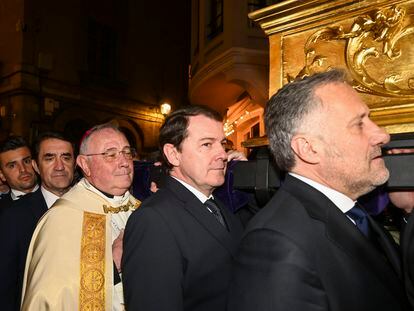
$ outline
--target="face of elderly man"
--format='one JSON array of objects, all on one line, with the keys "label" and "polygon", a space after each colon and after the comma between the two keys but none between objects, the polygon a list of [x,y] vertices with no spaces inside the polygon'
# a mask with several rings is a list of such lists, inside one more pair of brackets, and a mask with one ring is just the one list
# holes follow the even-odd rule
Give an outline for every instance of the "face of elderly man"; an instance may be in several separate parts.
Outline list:
[{"label": "face of elderly man", "polygon": [[308,126],[320,142],[314,145],[321,151],[319,161],[320,166],[318,179],[324,184],[345,194],[351,198],[355,199],[387,181],[389,174],[381,155],[381,146],[389,141],[389,135],[369,118],[369,109],[354,89],[345,83],[331,83],[315,89],[315,94],[321,101],[321,106],[311,113],[308,119]]},{"label": "face of elderly man", "polygon": [[91,134],[88,141],[86,155],[79,155],[77,161],[78,165],[82,168],[85,178],[98,189],[106,193],[113,195],[123,195],[130,188],[133,177],[133,153],[130,152],[130,146],[127,140],[123,134],[111,128],[104,128]]}]

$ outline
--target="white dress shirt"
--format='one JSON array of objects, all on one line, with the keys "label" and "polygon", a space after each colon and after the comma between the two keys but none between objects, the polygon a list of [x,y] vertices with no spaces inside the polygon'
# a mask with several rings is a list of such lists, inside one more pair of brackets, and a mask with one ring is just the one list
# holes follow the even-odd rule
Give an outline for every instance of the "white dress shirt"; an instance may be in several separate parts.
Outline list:
[{"label": "white dress shirt", "polygon": [[[11,189],[11,196],[12,200],[17,200],[23,196],[27,194],[27,193],[14,189]],[[37,183],[31,192],[36,192],[34,191],[38,190],[39,186]]]},{"label": "white dress shirt", "polygon": [[214,199],[213,195],[211,195],[208,197],[198,190],[192,186],[185,182],[173,176],[170,176],[179,182],[185,187],[199,199],[203,204],[209,199]]},{"label": "white dress shirt", "polygon": [[[356,202],[342,193],[330,188],[323,185],[315,181],[303,176],[290,172],[289,174],[298,179],[304,182],[322,193],[331,200],[336,207],[341,210],[344,214],[353,208]],[[347,216],[351,221],[355,224],[354,220]]]},{"label": "white dress shirt", "polygon": [[51,192],[47,190],[42,186],[41,187],[41,191],[44,198],[46,202],[47,208],[49,209],[59,198],[60,197]]}]

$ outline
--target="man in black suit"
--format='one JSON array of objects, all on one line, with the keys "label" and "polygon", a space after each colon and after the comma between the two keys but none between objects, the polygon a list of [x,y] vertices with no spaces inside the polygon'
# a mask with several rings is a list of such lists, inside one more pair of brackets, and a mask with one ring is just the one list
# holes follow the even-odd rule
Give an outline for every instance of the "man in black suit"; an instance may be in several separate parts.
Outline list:
[{"label": "man in black suit", "polygon": [[48,132],[39,136],[35,144],[35,150],[36,154],[32,164],[34,168],[41,178],[41,187],[36,191],[25,196],[14,203],[0,215],[0,245],[2,245],[2,256],[0,256],[0,290],[2,297],[0,304],[2,310],[20,310],[21,293],[26,257],[32,234],[36,226],[37,222],[41,217],[53,204],[58,198],[68,191],[73,181],[74,167],[74,152],[72,143],[58,133]]},{"label": "man in black suit", "polygon": [[[403,261],[404,280],[407,296],[411,306],[414,310],[414,216],[412,215],[414,207],[414,191],[397,191],[389,193],[389,197],[392,203],[397,207],[403,210],[404,215],[400,238],[400,242],[402,253]],[[400,153],[413,153],[414,149],[395,149],[388,152],[395,154]]]},{"label": "man in black suit", "polygon": [[192,310],[220,311],[226,309],[226,299],[230,278],[232,261],[242,232],[241,222],[218,201],[214,202],[212,193],[215,188],[223,184],[228,157],[223,146],[225,139],[221,115],[205,107],[193,106],[178,110],[167,117],[160,131],[159,142],[166,163],[170,170],[170,175],[161,189],[145,201],[140,209],[134,212],[128,220],[124,236],[124,251],[122,259],[122,267],[126,308],[130,310],[161,311]]},{"label": "man in black suit", "polygon": [[[411,216],[412,211],[414,204],[414,198],[410,198],[411,201],[409,211],[403,219],[407,222],[403,226],[403,231],[402,229],[400,243],[402,251],[403,258],[404,278],[405,286],[407,295],[412,308],[414,309],[414,216]],[[390,196],[393,203],[398,207],[399,199],[393,200],[393,196]],[[404,192],[404,196],[409,192]],[[413,196],[414,194],[409,194],[408,196]]]},{"label": "man in black suit", "polygon": [[344,73],[337,69],[287,84],[269,100],[265,110],[265,123],[271,151],[278,166],[289,173],[281,187],[271,200],[250,222],[242,240],[237,256],[229,298],[229,311],[259,310],[264,311],[286,310],[293,311],[332,310],[336,311],[389,310],[407,310],[407,304],[402,285],[399,256],[392,240],[366,213],[361,206],[355,205],[357,198],[387,181],[389,174],[381,155],[381,146],[389,141],[389,135],[370,120],[368,108],[353,88],[346,83]]},{"label": "man in black suit", "polygon": [[7,193],[0,196],[0,213],[5,208],[10,206],[16,200],[28,193],[36,191],[38,187],[35,173],[32,166],[32,158],[29,146],[23,138],[19,136],[11,136],[0,144],[0,177],[1,181],[7,183],[11,190]]}]

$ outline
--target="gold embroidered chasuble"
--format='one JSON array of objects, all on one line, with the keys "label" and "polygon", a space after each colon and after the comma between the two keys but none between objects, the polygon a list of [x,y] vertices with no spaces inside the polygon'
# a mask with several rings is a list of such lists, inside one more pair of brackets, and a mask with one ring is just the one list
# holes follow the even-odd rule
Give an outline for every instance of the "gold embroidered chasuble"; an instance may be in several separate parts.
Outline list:
[{"label": "gold embroidered chasuble", "polygon": [[[22,301],[22,310],[123,310],[123,304],[121,304],[113,285],[113,271],[112,244],[115,228],[124,227],[127,219],[133,210],[138,207],[141,203],[130,194],[120,206],[114,206],[94,189],[83,179],[59,200],[54,205],[40,220],[33,235],[27,257],[23,284]],[[118,214],[114,223],[114,213]]]}]

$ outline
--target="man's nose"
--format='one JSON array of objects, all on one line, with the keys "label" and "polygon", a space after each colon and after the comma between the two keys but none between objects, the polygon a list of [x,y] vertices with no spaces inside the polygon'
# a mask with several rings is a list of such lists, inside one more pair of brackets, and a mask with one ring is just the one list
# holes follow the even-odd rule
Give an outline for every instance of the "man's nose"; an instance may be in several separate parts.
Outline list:
[{"label": "man's nose", "polygon": [[55,162],[54,169],[59,171],[64,170],[65,167],[64,166],[62,159],[58,158],[57,158]]},{"label": "man's nose", "polygon": [[220,145],[217,152],[217,159],[220,159],[224,161],[227,161],[228,156],[223,145],[220,144]]},{"label": "man's nose", "polygon": [[27,172],[27,167],[23,164],[25,163],[18,163],[18,168],[20,173],[23,173]]},{"label": "man's nose", "polygon": [[389,142],[390,140],[390,135],[382,128],[378,126],[372,121],[371,121],[373,125],[373,132],[371,138],[371,144],[374,145],[379,145],[381,146]]},{"label": "man's nose", "polygon": [[120,152],[120,154],[118,156],[118,160],[119,166],[124,167],[129,167],[130,165],[130,161],[132,161],[127,158],[127,155],[122,152]]}]

